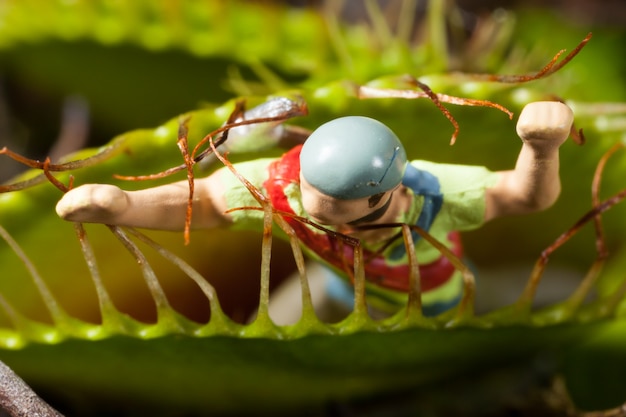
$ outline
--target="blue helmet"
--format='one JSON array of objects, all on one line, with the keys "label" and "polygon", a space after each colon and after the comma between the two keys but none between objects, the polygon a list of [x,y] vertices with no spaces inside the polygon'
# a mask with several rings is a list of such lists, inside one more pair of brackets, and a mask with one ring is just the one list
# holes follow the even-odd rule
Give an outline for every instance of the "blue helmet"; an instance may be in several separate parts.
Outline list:
[{"label": "blue helmet", "polygon": [[305,142],[300,155],[301,173],[308,183],[324,194],[340,199],[354,199],[366,197],[393,189],[402,181],[407,161],[405,150],[398,138],[385,124],[371,118],[359,116],[348,116],[329,121],[316,129]]}]

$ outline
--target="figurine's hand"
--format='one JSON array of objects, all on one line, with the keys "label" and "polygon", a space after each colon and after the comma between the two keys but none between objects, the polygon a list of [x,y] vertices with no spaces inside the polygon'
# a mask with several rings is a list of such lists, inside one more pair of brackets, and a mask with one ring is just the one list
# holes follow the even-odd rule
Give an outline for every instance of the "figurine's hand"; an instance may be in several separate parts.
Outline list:
[{"label": "figurine's hand", "polygon": [[556,149],[563,144],[569,135],[573,121],[573,111],[566,105],[559,102],[533,102],[525,106],[520,115],[517,125],[517,132],[519,136],[526,144],[539,151],[547,151]]},{"label": "figurine's hand", "polygon": [[57,204],[56,209],[57,214],[64,220],[78,222],[97,223],[114,224],[117,216],[125,211],[128,206],[128,199],[124,191],[117,187],[112,185],[100,184],[89,184],[78,187],[67,192]]}]

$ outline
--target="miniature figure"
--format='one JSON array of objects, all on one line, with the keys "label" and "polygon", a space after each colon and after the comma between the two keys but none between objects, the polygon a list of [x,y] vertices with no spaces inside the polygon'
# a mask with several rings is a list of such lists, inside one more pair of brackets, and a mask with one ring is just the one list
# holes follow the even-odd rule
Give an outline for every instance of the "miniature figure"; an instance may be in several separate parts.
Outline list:
[{"label": "miniature figure", "polygon": [[[393,223],[416,224],[452,249],[459,256],[462,251],[458,232],[479,227],[486,222],[501,216],[523,214],[545,209],[554,203],[560,192],[559,165],[559,148],[569,135],[573,119],[572,111],[561,102],[533,102],[524,107],[517,124],[517,132],[523,143],[515,168],[509,171],[491,172],[483,167],[450,165],[421,161],[408,162],[402,143],[387,126],[371,118],[352,116],[335,119],[317,128],[302,145],[296,146],[279,158],[262,159],[236,164],[236,170],[267,195],[276,209],[301,216],[340,232],[360,239],[364,248],[368,298],[371,306],[389,311],[405,304],[408,287],[408,260],[402,240],[387,244],[398,229],[371,229],[363,226]],[[111,224],[151,229],[183,231],[189,190],[187,180],[138,191],[124,191],[114,185],[94,184],[83,185],[66,193],[57,206],[58,215],[68,221]],[[208,229],[221,226],[259,230],[264,213],[254,210],[239,210],[226,213],[230,208],[259,206],[249,192],[228,169],[222,168],[209,176],[195,181],[192,229]],[[415,248],[420,267],[423,309],[426,315],[434,315],[453,307],[462,294],[462,280],[449,261],[430,245],[415,235]],[[286,217],[309,252],[344,278],[351,275],[353,250],[325,233],[290,218]],[[329,290],[332,297],[351,299],[349,280],[334,280]],[[277,143],[285,130],[272,132],[266,129]],[[229,132],[236,137],[238,127]]]}]

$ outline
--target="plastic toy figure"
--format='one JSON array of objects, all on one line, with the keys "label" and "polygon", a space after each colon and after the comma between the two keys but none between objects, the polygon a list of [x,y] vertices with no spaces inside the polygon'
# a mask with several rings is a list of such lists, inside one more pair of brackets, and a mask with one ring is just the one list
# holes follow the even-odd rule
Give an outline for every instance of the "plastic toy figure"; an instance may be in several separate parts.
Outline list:
[{"label": "plastic toy figure", "polygon": [[[483,167],[450,165],[421,161],[408,162],[403,146],[394,133],[382,123],[369,118],[354,116],[335,119],[317,128],[303,144],[293,148],[279,158],[255,160],[234,165],[237,171],[268,195],[276,209],[298,215],[360,239],[365,251],[365,266],[370,306],[392,310],[405,303],[408,286],[408,261],[402,238],[387,246],[388,239],[397,233],[398,229],[364,229],[360,226],[393,223],[416,224],[450,247],[456,255],[462,254],[458,232],[476,228],[488,221],[501,216],[529,213],[547,208],[554,203],[560,192],[559,167],[559,148],[569,135],[573,119],[572,111],[561,102],[535,102],[527,105],[521,113],[517,125],[517,132],[523,143],[515,169],[509,171],[491,172]],[[189,189],[187,182],[184,181],[129,193],[113,185],[85,185],[69,191],[57,205],[57,212],[63,219],[78,222],[91,222],[165,230],[183,230]],[[252,210],[225,211],[238,207],[258,205],[248,191],[228,169],[224,168],[195,182],[192,229],[207,229],[221,226],[261,229],[263,212]],[[420,267],[423,309],[426,315],[436,314],[455,305],[462,294],[462,279],[448,260],[429,244],[415,235],[415,248]],[[323,232],[286,217],[309,252],[344,278],[352,273],[352,248],[339,242]],[[334,282],[331,289],[335,297],[351,296],[349,280]],[[234,128],[230,135],[242,135]],[[282,127],[275,139],[284,134]]]}]

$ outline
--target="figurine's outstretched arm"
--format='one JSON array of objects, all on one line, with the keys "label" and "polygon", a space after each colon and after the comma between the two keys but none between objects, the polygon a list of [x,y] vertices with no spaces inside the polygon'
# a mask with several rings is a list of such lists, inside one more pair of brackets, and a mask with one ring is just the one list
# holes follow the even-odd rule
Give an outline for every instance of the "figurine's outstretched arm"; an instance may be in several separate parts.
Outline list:
[{"label": "figurine's outstretched arm", "polygon": [[573,121],[573,114],[570,108],[561,102],[534,102],[525,106],[520,115],[517,125],[517,133],[524,142],[514,170],[500,172],[500,179],[494,187],[487,190],[486,201],[486,220],[490,220],[501,216],[530,213],[548,208],[556,201],[561,189],[559,174],[559,148],[565,141],[569,135]]},{"label": "figurine's outstretched arm", "polygon": [[[187,180],[175,183],[138,191],[124,191],[114,185],[96,184],[84,185],[66,193],[57,205],[56,210],[60,217],[69,221],[106,224],[163,230],[184,231],[189,189]],[[296,126],[284,126],[281,120],[239,126],[230,130],[228,142],[222,145],[222,150],[243,151],[250,151],[278,145],[291,147],[296,144],[303,143],[311,132]],[[191,225],[192,229],[205,229],[230,224],[232,220],[230,216],[224,213],[227,208],[223,186],[219,178],[221,174],[219,170],[209,177],[195,180],[193,215]],[[307,114],[306,104],[302,101],[279,97],[268,101],[247,111],[238,121],[256,119],[293,117]],[[203,165],[217,160],[211,155],[203,160]]]},{"label": "figurine's outstretched arm", "polygon": [[[189,188],[187,180],[138,191],[125,191],[114,185],[100,184],[89,184],[78,187],[66,193],[56,206],[57,214],[63,219],[76,222],[97,223],[162,230],[179,231],[184,230]],[[194,229],[204,229],[230,224],[230,216],[224,213],[227,207],[220,178],[222,172],[218,171],[209,177],[196,180],[195,185],[192,222],[190,226]]]}]

